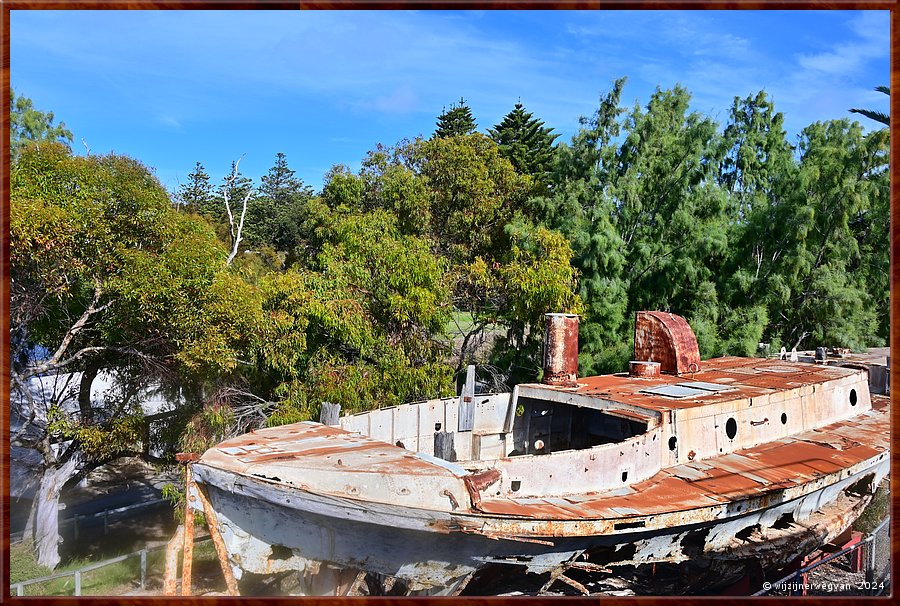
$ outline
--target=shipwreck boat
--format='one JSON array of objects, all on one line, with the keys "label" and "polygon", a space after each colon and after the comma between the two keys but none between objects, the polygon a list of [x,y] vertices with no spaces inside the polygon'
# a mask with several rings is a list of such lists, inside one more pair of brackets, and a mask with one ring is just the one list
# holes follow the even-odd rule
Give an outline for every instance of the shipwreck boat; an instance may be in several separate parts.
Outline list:
[{"label": "shipwreck boat", "polygon": [[519,385],[509,394],[476,394],[471,376],[461,395],[341,417],[332,425],[307,422],[259,430],[226,441],[207,451],[192,467],[194,479],[208,496],[235,575],[299,571],[309,594],[343,594],[372,591],[372,579],[400,580],[410,593],[457,594],[473,580],[505,570],[539,576],[545,587],[556,580],[589,594],[577,571],[615,576],[617,570],[669,564],[692,569],[666,591],[680,592],[722,581],[750,560],[766,570],[778,567],[838,536],[856,519],[889,469],[889,399],[869,392],[866,369],[772,359],[727,357],[701,361],[695,337],[685,320],[668,312],[637,313],[634,358],[628,373],[577,378],[577,316],[548,314],[544,383]]}]

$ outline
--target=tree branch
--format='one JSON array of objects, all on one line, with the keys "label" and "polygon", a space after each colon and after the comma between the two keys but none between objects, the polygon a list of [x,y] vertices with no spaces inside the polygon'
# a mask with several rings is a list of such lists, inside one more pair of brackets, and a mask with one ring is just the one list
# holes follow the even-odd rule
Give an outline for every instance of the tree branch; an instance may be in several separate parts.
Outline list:
[{"label": "tree branch", "polygon": [[100,313],[110,306],[115,300],[110,301],[98,308],[97,304],[103,292],[102,287],[96,283],[93,298],[89,306],[78,320],[70,327],[53,356],[41,365],[28,367],[21,378],[25,379],[67,365],[92,350],[105,348],[84,348],[63,363],[59,362],[74,338],[84,327],[93,315]]},{"label": "tree branch", "polygon": [[252,196],[255,190],[251,186],[244,199],[242,205],[242,210],[237,228],[235,230],[235,222],[228,195],[228,187],[232,186],[237,179],[238,169],[239,163],[243,157],[243,154],[234,164],[233,172],[226,180],[226,186],[220,194],[224,199],[227,214],[229,222],[229,228],[232,239],[232,250],[226,261],[226,266],[229,266],[238,253],[240,243],[242,239],[242,231],[249,200]]}]

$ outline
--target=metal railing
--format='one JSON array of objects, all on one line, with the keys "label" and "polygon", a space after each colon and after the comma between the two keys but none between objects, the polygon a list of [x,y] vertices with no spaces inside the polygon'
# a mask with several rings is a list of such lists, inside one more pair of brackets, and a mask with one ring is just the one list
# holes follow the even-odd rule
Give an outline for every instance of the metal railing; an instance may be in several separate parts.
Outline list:
[{"label": "metal railing", "polygon": [[[59,520],[58,526],[60,530],[69,525],[73,526],[74,540],[80,539],[80,524],[86,524],[95,523],[97,518],[103,518],[104,535],[108,534],[110,518],[129,512],[155,507],[168,502],[165,498],[160,498],[149,501],[132,505],[115,508],[106,509],[92,514],[76,514],[70,517]],[[10,544],[14,544],[22,542],[24,538],[24,531],[18,531],[10,534]]]},{"label": "metal railing", "polygon": [[[152,548],[145,548],[141,550],[92,564],[73,571],[62,572],[47,576],[10,584],[10,593],[19,596],[25,596],[25,586],[40,584],[59,579],[74,576],[74,596],[82,596],[82,576],[86,573],[119,563],[134,557],[140,557],[140,589],[146,589],[147,575],[147,566],[148,554],[154,552],[166,549],[166,543]],[[210,536],[196,540],[196,544],[211,540]]]},{"label": "metal railing", "polygon": [[[752,596],[830,595],[860,595],[877,596],[890,592],[890,516],[884,520],[869,534],[857,543],[802,568],[772,583],[764,583],[763,588]],[[835,574],[835,567],[839,567],[839,575]],[[829,568],[822,567],[829,564]]]}]

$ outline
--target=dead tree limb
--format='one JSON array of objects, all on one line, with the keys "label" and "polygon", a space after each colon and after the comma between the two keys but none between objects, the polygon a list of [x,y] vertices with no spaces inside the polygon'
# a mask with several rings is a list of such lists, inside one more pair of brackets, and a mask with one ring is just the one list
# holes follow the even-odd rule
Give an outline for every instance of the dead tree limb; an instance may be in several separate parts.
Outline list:
[{"label": "dead tree limb", "polygon": [[235,224],[235,220],[228,193],[228,187],[234,184],[237,179],[239,161],[244,157],[242,155],[235,163],[231,175],[225,179],[226,183],[226,187],[222,189],[220,195],[223,197],[229,222],[229,228],[233,243],[232,250],[226,262],[226,266],[229,266],[238,253],[240,243],[242,240],[242,231],[249,200],[252,196],[255,190],[251,187],[248,191],[242,203],[242,209],[237,227]]}]

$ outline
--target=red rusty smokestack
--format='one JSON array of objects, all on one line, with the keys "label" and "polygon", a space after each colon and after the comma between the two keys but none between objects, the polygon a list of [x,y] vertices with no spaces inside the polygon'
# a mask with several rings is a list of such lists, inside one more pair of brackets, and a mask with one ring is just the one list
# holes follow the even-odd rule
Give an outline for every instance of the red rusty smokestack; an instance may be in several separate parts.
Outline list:
[{"label": "red rusty smokestack", "polygon": [[643,311],[637,312],[635,328],[634,361],[659,362],[662,373],[679,374],[700,372],[700,355],[695,335],[686,321],[680,316],[665,312],[656,312]]},{"label": "red rusty smokestack", "polygon": [[548,313],[545,317],[545,326],[543,372],[543,383],[548,385],[565,386],[576,386],[578,359],[578,330],[579,318],[576,314]]}]

